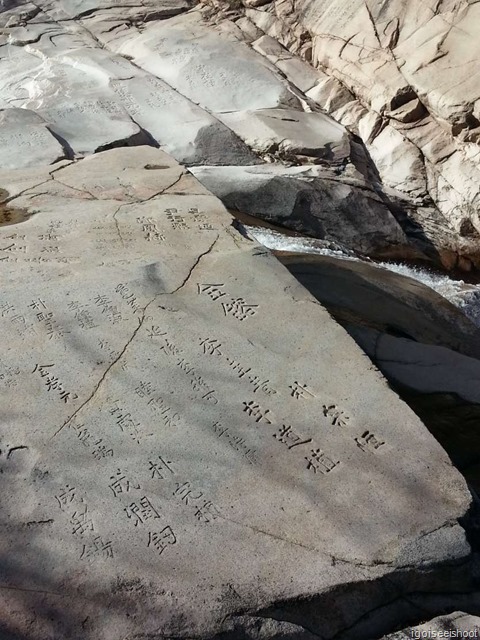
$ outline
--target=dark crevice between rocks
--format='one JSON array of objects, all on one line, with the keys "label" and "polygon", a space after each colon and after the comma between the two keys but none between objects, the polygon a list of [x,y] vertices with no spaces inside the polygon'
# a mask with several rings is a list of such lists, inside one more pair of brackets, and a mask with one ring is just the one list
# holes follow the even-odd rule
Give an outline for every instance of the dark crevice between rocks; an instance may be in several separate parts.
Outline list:
[{"label": "dark crevice between rocks", "polygon": [[49,133],[58,141],[62,148],[64,153],[64,159],[73,160],[75,156],[75,152],[65,138],[60,135],[51,127],[47,126]]},{"label": "dark crevice between rocks", "polygon": [[[187,11],[189,9],[171,7],[170,9],[165,8],[157,10],[153,10],[146,14],[149,21],[154,20],[159,20],[168,19]],[[140,0],[138,3],[134,3],[116,4],[111,7],[116,10],[121,9],[143,9],[148,11],[148,7],[145,7]],[[94,7],[96,8],[86,10],[77,14],[70,19],[74,20],[81,20],[92,16],[99,11],[100,7]],[[141,22],[145,21],[142,16],[138,21]]]},{"label": "dark crevice between rocks", "polygon": [[414,100],[418,99],[418,95],[412,86],[408,85],[400,88],[392,98],[390,104],[390,110],[392,111],[396,110]]},{"label": "dark crevice between rocks", "polygon": [[187,9],[173,8],[169,10],[165,9],[153,10],[137,18],[132,18],[127,21],[128,26],[134,26],[140,28],[145,24],[149,22],[156,21],[167,20],[189,10]]},{"label": "dark crevice between rocks", "polygon": [[[130,115],[132,121],[140,130],[140,138],[144,142],[137,143],[140,145],[144,144],[156,148],[160,148],[160,144],[154,137],[149,130],[146,129],[142,126]],[[135,142],[134,144],[126,145],[124,146],[139,146]]]},{"label": "dark crevice between rocks", "polygon": [[[142,127],[130,116],[130,120],[138,127],[139,131],[135,134],[126,138],[114,141],[100,146],[95,149],[94,153],[98,153],[115,148],[137,146],[150,146],[156,148],[161,147],[150,132]],[[59,158],[59,160],[64,159],[73,160],[77,155],[66,139],[61,134],[56,131],[54,126],[51,125],[46,127],[50,133],[61,145],[64,152],[64,158]]]},{"label": "dark crevice between rocks", "polygon": [[123,147],[142,146],[144,145],[159,148],[159,144],[155,140],[147,131],[140,127],[139,126],[140,131],[136,134],[127,138],[111,142],[100,146],[95,149],[95,153],[98,153],[112,149]]},{"label": "dark crevice between rocks", "polygon": [[[8,203],[9,193],[0,187],[0,227],[16,224],[28,220],[33,214],[24,209],[12,206]],[[2,250],[6,250],[3,246]],[[2,259],[0,256],[0,263]]]}]

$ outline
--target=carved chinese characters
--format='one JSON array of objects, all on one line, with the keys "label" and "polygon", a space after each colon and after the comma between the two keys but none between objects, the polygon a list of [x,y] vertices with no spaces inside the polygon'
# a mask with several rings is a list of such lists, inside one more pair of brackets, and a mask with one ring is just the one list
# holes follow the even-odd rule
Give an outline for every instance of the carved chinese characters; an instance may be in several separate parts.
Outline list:
[{"label": "carved chinese characters", "polygon": [[[341,591],[339,608],[357,620],[389,598],[384,580],[410,562],[417,544],[443,555],[425,566],[443,580],[443,562],[448,560],[448,576],[469,554],[461,528],[453,523],[469,506],[464,485],[447,458],[416,417],[392,393],[349,337],[275,260],[231,228],[231,218],[216,199],[191,185],[191,192],[168,193],[172,178],[162,178],[162,170],[177,166],[161,150],[133,148],[104,152],[104,163],[125,161],[129,169],[121,172],[125,199],[156,170],[159,195],[119,201],[118,184],[104,199],[79,197],[81,193],[97,194],[97,177],[86,160],[79,162],[79,183],[69,165],[69,197],[50,194],[46,185],[31,187],[39,212],[27,222],[0,228],[0,329],[3,343],[0,358],[0,397],[3,419],[0,435],[0,471],[3,484],[0,522],[9,554],[1,569],[2,605],[27,639],[32,627],[38,640],[52,636],[85,640],[145,637],[210,638],[228,629],[232,619],[284,600],[308,599],[307,610],[328,605],[328,593]],[[310,624],[316,634],[332,638],[346,622],[340,614],[330,618],[325,632],[319,617]],[[365,580],[382,584],[367,597],[357,597]],[[449,488],[438,494],[439,477]],[[430,541],[429,530],[446,539]],[[18,206],[28,205],[26,196],[18,197]],[[350,595],[359,604],[348,606]],[[417,490],[410,496],[413,477]],[[411,589],[422,582],[417,575]]]}]

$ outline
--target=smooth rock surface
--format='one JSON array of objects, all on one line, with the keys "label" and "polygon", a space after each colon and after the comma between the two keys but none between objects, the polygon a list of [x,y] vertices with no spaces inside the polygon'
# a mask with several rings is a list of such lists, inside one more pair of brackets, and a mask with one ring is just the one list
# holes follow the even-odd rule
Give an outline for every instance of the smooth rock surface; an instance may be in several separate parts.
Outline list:
[{"label": "smooth rock surface", "polygon": [[51,123],[51,128],[61,139],[65,140],[75,153],[80,156],[89,154],[116,146],[128,146],[138,144],[148,144],[148,138],[132,120],[125,109],[113,101],[97,97],[90,99],[79,99],[75,101],[57,101],[55,105],[40,110],[41,114]]},{"label": "smooth rock surface", "polygon": [[310,66],[297,57],[292,55],[276,40],[268,36],[263,35],[252,43],[252,48],[259,52],[272,62],[275,66],[283,72],[290,82],[303,92],[307,94],[308,90],[312,89],[319,81],[323,74]]},{"label": "smooth rock surface", "polygon": [[318,113],[305,113],[297,111],[284,109],[264,109],[252,113],[239,111],[221,116],[221,120],[227,125],[252,148],[262,153],[267,153],[272,151],[323,158],[332,162],[340,162],[348,160],[350,153],[349,135],[346,130],[324,114]]},{"label": "smooth rock surface", "polygon": [[297,167],[272,166],[253,167],[219,167],[203,166],[190,168],[193,175],[218,197],[229,208],[312,235],[318,238],[342,242],[349,248],[365,253],[381,255],[386,246],[391,253],[408,251],[408,241],[401,227],[380,198],[365,182],[362,176],[357,172],[344,175],[316,165],[308,165]]},{"label": "smooth rock surface", "polygon": [[444,452],[413,413],[395,395],[351,338],[269,253],[234,230],[223,206],[167,155],[148,146],[107,151],[81,161],[38,170],[0,172],[0,187],[17,196],[7,204],[32,214],[28,221],[0,226],[0,319],[3,345],[0,376],[3,422],[0,442],[2,481],[0,590],[2,639],[137,640],[141,638],[330,638],[368,638],[385,632],[385,611],[393,623],[409,592],[452,593],[468,585],[469,547],[458,521],[471,502],[464,482]]},{"label": "smooth rock surface", "polygon": [[461,354],[445,347],[417,342],[409,339],[387,334],[374,329],[349,325],[348,329],[350,334],[389,380],[424,394],[439,393],[451,393],[471,403],[480,404],[479,384],[480,380],[480,363],[478,359]]},{"label": "smooth rock surface", "polygon": [[221,35],[204,25],[199,14],[194,13],[163,22],[149,24],[135,39],[128,34],[110,43],[110,47],[119,54],[131,56],[137,65],[162,79],[192,101],[213,113],[287,107],[300,108],[300,103],[286,82],[275,73],[275,67],[262,59],[245,44]]},{"label": "smooth rock surface", "polygon": [[[450,268],[469,269],[480,262],[476,215],[473,208],[478,187],[475,142],[464,142],[464,155],[456,154],[451,134],[441,130],[415,94],[392,100],[388,111],[374,111],[354,87],[340,81],[327,64],[315,69],[309,62],[317,63],[309,33],[299,19],[292,25],[289,15],[297,17],[290,2],[251,4],[243,11],[241,3],[200,3],[175,0],[118,3],[112,0],[66,1],[39,0],[36,4],[10,2],[0,7],[0,108],[20,108],[40,115],[69,158],[77,158],[118,146],[151,145],[162,149],[187,166],[236,167],[266,164],[273,183],[286,168],[316,164],[325,169],[328,182],[317,180],[310,190],[330,217],[340,216],[339,230],[349,227],[343,243],[351,250],[390,257],[423,259]],[[288,176],[289,201],[305,191],[304,181],[294,174]],[[297,201],[304,219],[310,218],[311,196]],[[277,222],[298,229],[297,221],[281,209]],[[8,167],[23,167],[27,161],[22,154],[12,154]],[[321,224],[303,226],[303,230],[324,237]],[[272,219],[273,209],[260,214]],[[472,206],[465,216],[464,200]],[[378,81],[386,81],[381,72]]]},{"label": "smooth rock surface", "polygon": [[23,109],[12,108],[0,111],[0,169],[10,169],[31,167],[52,164],[66,157],[66,152],[60,143],[49,131],[44,120],[36,113]]},{"label": "smooth rock surface", "polygon": [[386,333],[411,339],[423,344],[445,347],[475,358],[480,358],[480,329],[456,307],[444,297],[419,281],[378,266],[351,260],[338,259],[332,256],[300,256],[278,253],[280,259],[302,284],[323,304],[337,316]]},{"label": "smooth rock surface", "polygon": [[146,75],[124,80],[112,81],[111,86],[117,96],[135,121],[139,124],[158,142],[162,149],[174,156],[176,160],[188,165],[202,164],[206,162],[217,164],[256,164],[260,162],[256,155],[228,128],[221,122],[176,91],[163,81],[151,76]]}]

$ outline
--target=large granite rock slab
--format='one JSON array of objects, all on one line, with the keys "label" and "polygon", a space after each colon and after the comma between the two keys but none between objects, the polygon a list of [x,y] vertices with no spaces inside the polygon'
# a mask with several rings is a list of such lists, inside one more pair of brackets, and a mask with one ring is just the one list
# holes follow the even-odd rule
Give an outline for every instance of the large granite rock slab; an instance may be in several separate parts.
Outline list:
[{"label": "large granite rock slab", "polygon": [[[6,29],[8,37],[0,55],[5,63],[0,71],[1,94],[6,107],[13,105],[36,112],[65,147],[70,156],[81,156],[114,147],[147,144],[160,146],[181,162],[187,164],[255,164],[260,160],[236,134],[216,118],[154,75],[138,68],[125,58],[101,48],[94,32],[74,22],[58,23],[51,18],[56,13],[48,6],[44,4],[45,13],[40,13],[43,22],[14,23]],[[11,154],[8,167],[32,166],[35,155],[48,154],[48,145],[39,143],[28,165],[27,154],[21,155],[20,144],[15,154]],[[112,16],[101,15],[105,28],[108,35],[112,27]],[[138,34],[134,27],[127,32],[131,38]]]},{"label": "large granite rock slab", "polygon": [[292,154],[316,157],[339,163],[347,161],[350,155],[349,135],[345,129],[323,113],[307,113],[299,111],[284,109],[264,109],[252,113],[239,111],[220,116],[222,121],[226,124],[253,149],[265,153],[274,151],[286,154]]},{"label": "large granite rock slab", "polygon": [[44,164],[52,164],[66,157],[67,153],[60,143],[52,134],[47,127],[47,123],[37,114],[29,110],[12,108],[0,111],[0,169],[26,168]]},{"label": "large granite rock slab", "polygon": [[117,146],[126,146],[142,144],[148,144],[149,140],[148,136],[131,118],[125,109],[115,101],[101,96],[93,96],[89,98],[79,98],[72,100],[57,100],[54,105],[49,106],[40,110],[41,115],[50,122],[52,131],[69,145],[72,150],[79,156],[86,155]]},{"label": "large granite rock slab", "polygon": [[469,548],[459,521],[471,502],[464,481],[416,416],[389,389],[384,379],[341,327],[265,249],[236,232],[224,207],[167,155],[148,146],[110,150],[81,161],[38,170],[0,172],[0,187],[15,197],[7,204],[32,214],[26,222],[0,227],[2,357],[0,361],[2,499],[0,585],[2,639],[138,640],[142,638],[367,638],[387,632],[411,592],[449,594],[467,589]]},{"label": "large granite rock slab", "polygon": [[285,107],[301,108],[299,99],[294,94],[289,85],[275,71],[275,67],[263,59],[244,43],[224,36],[205,26],[199,14],[192,13],[173,18],[167,22],[148,23],[145,28],[136,38],[127,32],[121,37],[109,43],[109,47],[118,54],[131,56],[136,64],[165,81],[189,99],[214,113]]},{"label": "large granite rock slab", "polygon": [[201,166],[191,168],[191,172],[230,209],[263,219],[318,238],[340,242],[350,249],[372,255],[381,255],[386,251],[398,256],[410,250],[409,242],[403,230],[380,196],[369,186],[367,181],[351,165],[344,171],[316,165],[288,166],[274,164],[255,167],[223,167]]},{"label": "large granite rock slab", "polygon": [[259,159],[249,148],[231,129],[200,107],[186,98],[160,79],[146,74],[129,79],[112,81],[111,86],[116,95],[136,122],[158,142],[160,147],[185,165],[195,165],[204,163],[246,165],[260,163]]},{"label": "large granite rock slab", "polygon": [[[50,129],[72,156],[89,154],[109,147],[148,143],[148,136],[133,120],[108,85],[109,77],[125,76],[125,62],[116,60],[108,61],[107,56],[92,55],[93,61],[88,65],[89,53],[78,51],[71,55],[67,44],[63,52],[65,57],[59,56],[58,49],[51,44],[47,30],[37,44],[29,45],[31,51],[13,55],[18,59],[19,67],[13,75],[5,70],[5,78],[0,82],[6,89],[4,95],[11,105],[35,111],[46,123]],[[75,48],[76,42],[60,32],[68,42],[71,49]],[[9,50],[18,48],[13,45],[6,45],[6,57],[8,61]],[[104,68],[99,70],[100,59],[103,58]],[[58,48],[63,40],[56,39]],[[17,167],[23,166],[19,160]]]},{"label": "large granite rock slab", "polygon": [[[305,93],[318,83],[324,74],[303,61],[299,57],[291,55],[276,39],[263,35],[252,43],[252,48],[263,55],[274,64],[277,68],[281,70],[292,84]],[[243,18],[235,23],[244,28],[243,22],[249,19]]]}]

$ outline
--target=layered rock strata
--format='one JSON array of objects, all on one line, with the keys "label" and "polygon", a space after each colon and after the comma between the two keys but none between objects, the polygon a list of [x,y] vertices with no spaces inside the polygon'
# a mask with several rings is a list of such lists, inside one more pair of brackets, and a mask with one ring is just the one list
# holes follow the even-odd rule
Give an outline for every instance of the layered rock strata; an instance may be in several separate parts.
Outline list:
[{"label": "layered rock strata", "polygon": [[[474,83],[468,84],[464,70],[458,90],[449,89],[443,80],[432,90],[437,74],[423,72],[422,64],[400,64],[398,55],[415,44],[416,58],[427,52],[414,38],[426,39],[435,22],[444,54],[424,67],[435,70],[437,65],[458,64],[467,54],[452,34],[439,28],[450,21],[458,32],[475,14],[475,7],[455,11],[441,7],[430,21],[424,10],[402,12],[389,5],[380,16],[355,3],[346,14],[339,3],[291,2],[201,3],[173,0],[118,5],[114,0],[3,3],[0,13],[0,109],[0,140],[17,150],[0,154],[0,166],[6,169],[75,158],[118,146],[157,145],[187,166],[209,165],[208,186],[218,195],[247,213],[277,222],[330,241],[343,235],[350,249],[376,257],[406,258],[469,270],[478,263],[477,178],[475,124]],[[277,217],[271,191],[287,194]],[[245,173],[258,164],[266,178],[252,181]],[[356,35],[347,31],[355,24],[359,25]]]},{"label": "layered rock strata", "polygon": [[[236,13],[218,11],[226,5],[215,0],[205,0],[206,16],[221,29],[223,20],[233,23],[252,47],[281,70],[310,99],[363,141],[384,186],[402,195],[400,209],[438,250],[445,266],[456,261],[462,268],[470,268],[471,261],[478,266],[479,217],[479,118],[480,90],[475,70],[480,58],[475,26],[480,15],[478,5],[464,0],[417,2],[358,0],[346,4],[341,0],[302,0],[238,1]],[[312,73],[312,66],[317,72],[317,78]]]}]

